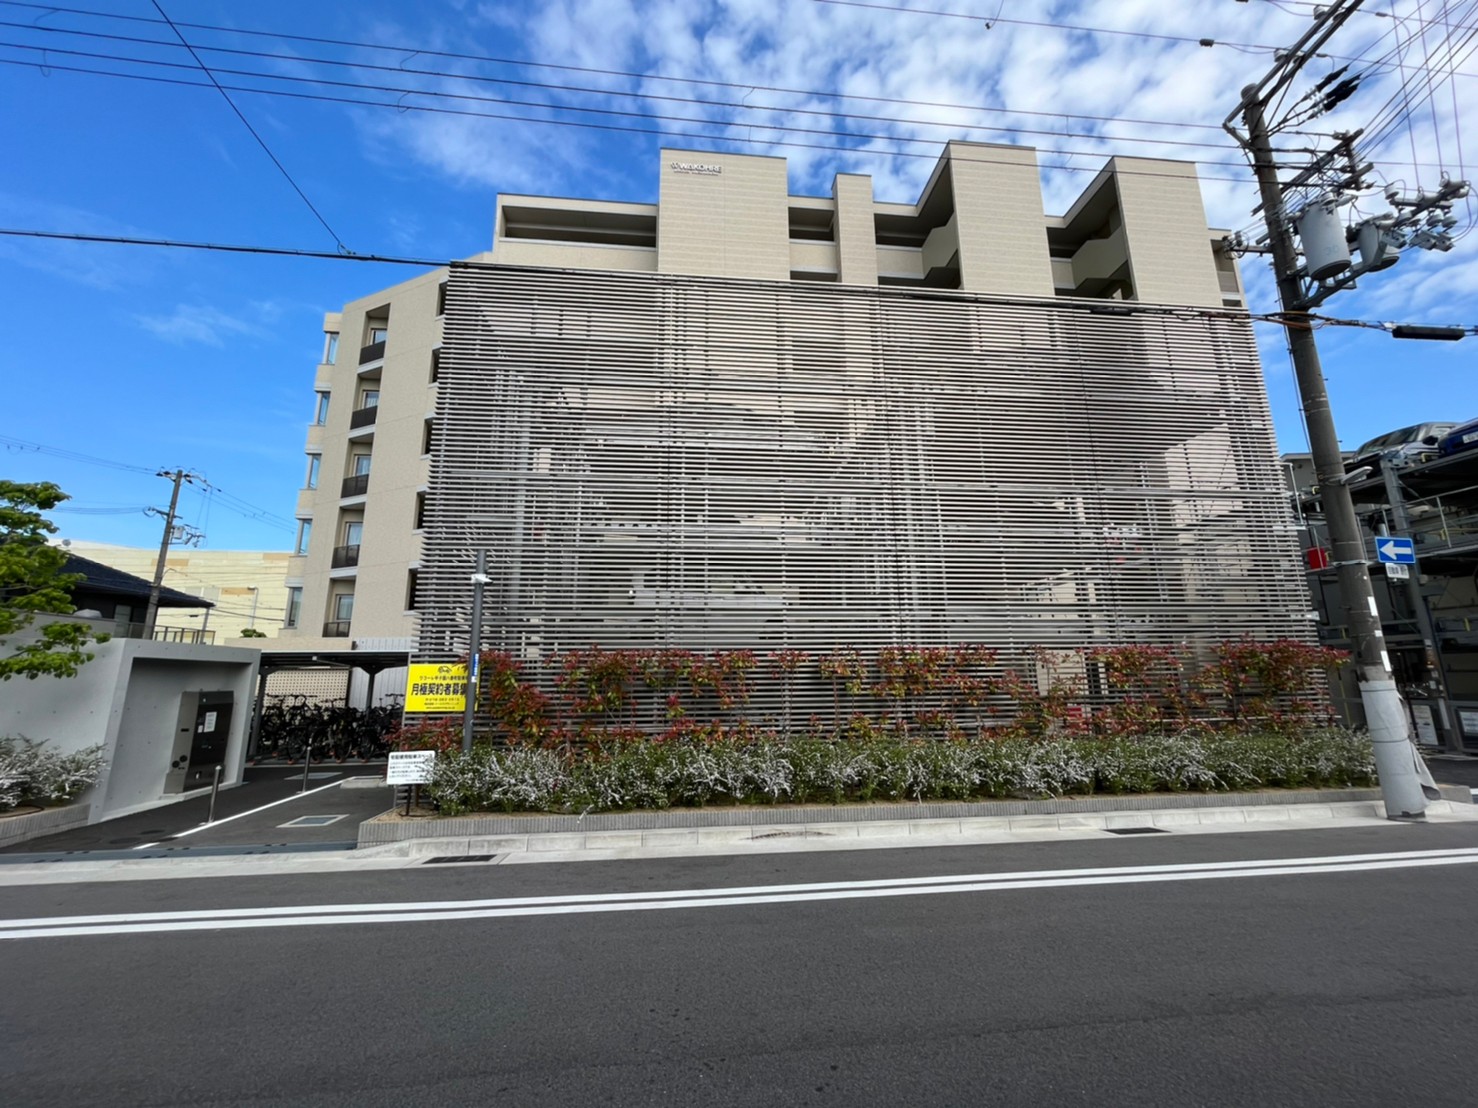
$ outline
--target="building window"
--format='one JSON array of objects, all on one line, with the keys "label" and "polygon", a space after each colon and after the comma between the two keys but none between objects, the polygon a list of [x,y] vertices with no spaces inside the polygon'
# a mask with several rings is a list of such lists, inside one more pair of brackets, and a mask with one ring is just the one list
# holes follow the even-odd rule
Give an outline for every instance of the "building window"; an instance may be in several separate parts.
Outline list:
[{"label": "building window", "polygon": [[436,317],[441,317],[445,315],[446,297],[448,285],[447,281],[443,281],[438,285],[436,312]]},{"label": "building window", "polygon": [[411,568],[408,572],[406,602],[405,611],[417,611],[418,601],[418,585],[419,571]]},{"label": "building window", "polygon": [[427,497],[427,493],[423,491],[417,491],[415,501],[414,530],[420,530],[424,529]]},{"label": "building window", "polygon": [[429,379],[430,383],[436,383],[439,379],[439,371],[441,356],[441,348],[432,349],[431,356]]},{"label": "building window", "polygon": [[363,521],[349,521],[344,524],[344,546],[361,546]]},{"label": "building window", "polygon": [[284,628],[295,628],[299,626],[302,602],[302,587],[288,587],[287,595],[286,613],[284,623]]},{"label": "building window", "polygon": [[352,476],[365,476],[369,474],[371,469],[371,465],[372,455],[368,453],[361,453],[353,455],[352,462]]},{"label": "building window", "polygon": [[304,488],[311,490],[318,488],[321,463],[321,454],[309,454],[308,459],[308,465]]},{"label": "building window", "polygon": [[308,519],[300,519],[296,544],[294,550],[296,555],[307,555],[311,536],[312,520]]},{"label": "building window", "polygon": [[339,337],[339,332],[325,332],[325,343],[323,359],[323,364],[334,364],[336,360]]},{"label": "building window", "polygon": [[368,340],[367,345],[373,345],[385,342],[388,335],[388,326],[382,323],[372,323],[368,328]]},{"label": "building window", "polygon": [[334,598],[333,617],[336,622],[348,623],[352,618],[354,599],[354,593],[339,593]]},{"label": "building window", "polygon": [[322,425],[326,424],[329,410],[330,392],[316,392],[316,406],[314,422],[315,425]]},{"label": "building window", "polygon": [[379,395],[379,389],[366,389],[362,391],[359,407],[360,409],[377,408]]},{"label": "building window", "polygon": [[425,422],[423,437],[423,443],[422,456],[429,456],[432,452],[435,440],[434,431],[434,424],[432,419],[428,418]]}]

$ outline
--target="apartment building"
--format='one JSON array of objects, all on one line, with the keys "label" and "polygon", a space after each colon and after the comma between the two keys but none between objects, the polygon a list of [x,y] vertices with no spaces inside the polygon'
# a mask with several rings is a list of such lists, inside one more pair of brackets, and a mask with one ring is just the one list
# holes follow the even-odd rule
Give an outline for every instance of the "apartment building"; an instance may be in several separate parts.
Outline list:
[{"label": "apartment building", "polygon": [[791,196],[784,159],[714,152],[662,151],[657,204],[500,195],[492,251],[361,299],[325,319],[283,645],[415,650],[441,656],[464,649],[473,550],[490,552],[489,640],[529,656],[593,644],[822,648],[844,642],[989,642],[1006,647],[1307,634],[1307,601],[1278,475],[1266,400],[1237,268],[1206,223],[1193,165],[1152,159],[1111,158],[1063,216],[1044,216],[1035,151],[1021,147],[949,143],[915,204],[877,202],[868,176],[837,174],[829,197]]}]

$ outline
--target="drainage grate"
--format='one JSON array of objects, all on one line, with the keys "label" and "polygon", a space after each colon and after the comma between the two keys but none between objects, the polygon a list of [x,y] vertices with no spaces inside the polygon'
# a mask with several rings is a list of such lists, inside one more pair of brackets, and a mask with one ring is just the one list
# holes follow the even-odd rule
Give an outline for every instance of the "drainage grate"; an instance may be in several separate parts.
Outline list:
[{"label": "drainage grate", "polygon": [[438,864],[484,862],[494,861],[495,855],[462,855],[460,856],[439,856],[426,859],[423,864]]},{"label": "drainage grate", "polygon": [[281,828],[306,827],[317,827],[326,826],[342,819],[347,818],[347,814],[340,814],[336,815],[311,815],[299,817],[282,825],[277,825]]},{"label": "drainage grate", "polygon": [[1106,829],[1107,833],[1119,835],[1136,835],[1149,834],[1168,833],[1164,828],[1147,827],[1133,827],[1113,829]]}]

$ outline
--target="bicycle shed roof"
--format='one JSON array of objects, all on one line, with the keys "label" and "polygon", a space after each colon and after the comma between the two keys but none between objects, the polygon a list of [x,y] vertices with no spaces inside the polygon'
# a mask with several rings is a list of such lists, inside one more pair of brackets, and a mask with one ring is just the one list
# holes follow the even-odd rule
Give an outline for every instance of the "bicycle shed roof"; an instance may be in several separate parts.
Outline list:
[{"label": "bicycle shed roof", "polygon": [[289,651],[262,651],[259,673],[264,677],[271,672],[293,669],[336,668],[358,669],[372,675],[388,670],[407,666],[409,662],[409,651],[365,651],[347,650]]}]

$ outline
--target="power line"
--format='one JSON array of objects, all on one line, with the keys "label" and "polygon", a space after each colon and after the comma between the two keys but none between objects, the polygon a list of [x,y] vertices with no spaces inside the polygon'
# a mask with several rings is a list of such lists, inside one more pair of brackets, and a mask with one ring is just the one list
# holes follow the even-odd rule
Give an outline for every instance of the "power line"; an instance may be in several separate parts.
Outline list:
[{"label": "power line", "polygon": [[213,74],[160,5],[159,0],[150,0],[155,9],[195,60],[200,69],[220,93],[240,121],[306,205],[333,239],[341,252],[348,252],[342,241],[290,174]]},{"label": "power line", "polygon": [[72,461],[85,463],[118,470],[154,475],[158,470],[154,467],[147,467],[114,461],[62,448],[54,447],[8,436],[0,435],[0,443],[10,452],[31,452],[44,454]]},{"label": "power line", "polygon": [[[298,92],[227,85],[233,91],[320,102],[392,109],[401,112],[416,112],[643,135],[663,139],[685,139],[716,143],[826,151],[833,153],[937,161],[937,153],[840,146],[783,139],[762,139],[749,136],[699,133],[572,120],[528,116]],[[211,86],[183,79],[0,58],[0,64],[200,88]],[[1060,164],[1040,164],[1041,169],[1097,174],[1101,167]],[[1157,172],[1120,166],[1121,175],[1183,179],[1181,174]],[[789,128],[773,125],[714,122],[714,127],[785,131]],[[1081,156],[1104,157],[1101,151],[1060,151],[1038,148],[1041,153]],[[955,160],[963,163],[1020,165],[1000,159],[959,157]],[[1242,178],[1201,174],[1201,180],[1245,183]],[[1199,162],[1195,163],[1229,167],[1240,163]],[[918,141],[884,135],[883,141]]]},{"label": "power line", "polygon": [[[983,105],[867,95],[725,81],[713,79],[504,58],[401,44],[358,41],[181,21],[177,25],[196,30],[394,53],[403,56],[422,56],[497,65],[631,79],[644,82],[658,82],[727,89],[748,94],[763,92],[804,97],[953,110],[996,112],[1043,118],[1070,119],[1214,130],[1219,131],[1218,125],[1187,121],[1168,121],[991,107]],[[147,17],[26,3],[19,0],[0,0],[0,5],[158,25],[158,21]],[[620,95],[640,96],[653,94],[627,92]],[[451,74],[476,80],[475,75]],[[558,90],[566,87],[549,85]]]},{"label": "power line", "polygon": [[984,17],[978,14],[920,8],[908,8],[863,0],[812,0],[817,3],[906,14],[949,18],[992,25],[999,24],[1107,35],[1123,36],[1206,46],[1220,45],[1251,52],[1273,53],[1278,48],[1270,45],[1250,43],[1218,42],[1209,39],[1132,30],[1074,25],[1049,21],[1020,19],[1005,17]]},{"label": "power line", "polygon": [[[597,95],[607,98],[687,104],[712,108],[947,129],[1050,136],[1131,143],[1228,149],[1226,142],[1198,142],[1184,138],[1164,139],[1003,125],[963,125],[950,121],[804,108],[565,85],[400,66],[201,45],[199,50],[261,59],[497,85],[508,85],[565,93]],[[867,139],[933,143],[938,140],[888,135],[866,135],[739,120],[720,120],[550,102],[343,81],[252,70],[217,68],[214,72],[273,81],[315,84],[428,97],[621,116],[733,126],[759,126],[772,129]],[[195,68],[155,59],[7,42],[2,46],[85,58],[173,68]],[[36,28],[0,20],[1,27],[154,46],[176,47],[158,40],[53,27]],[[1183,130],[1190,127],[1218,130],[1214,125],[1165,121],[1123,120],[1113,117],[1064,117]],[[1044,115],[1048,113],[1018,113],[1008,109],[973,109],[1014,114]]]},{"label": "power line", "polygon": [[[0,235],[6,236],[138,246],[149,246],[222,252],[310,258],[437,268],[447,264],[446,260],[397,257],[384,255],[355,253],[343,254],[330,251],[210,243],[152,238],[59,232],[30,229],[0,229]],[[0,435],[0,443],[9,441]],[[153,473],[151,469],[142,471]]]},{"label": "power line", "polygon": [[[145,467],[90,455],[66,449],[1,435],[0,442],[7,450],[38,453],[63,459],[122,471],[156,475],[160,472],[157,468]],[[246,501],[215,486],[197,475],[198,480],[211,490],[214,497],[220,499],[224,507],[248,518],[290,531],[294,529],[294,524],[284,517]],[[348,260],[359,260],[357,256],[332,254],[324,254],[325,257]],[[77,238],[86,236],[60,236],[66,238]],[[86,509],[70,509],[86,513]],[[126,511],[148,510],[130,508]],[[105,514],[98,512],[89,514]]]},{"label": "power line", "polygon": [[[371,255],[340,255],[329,252],[317,252],[286,249],[233,246],[151,239],[132,239],[116,236],[100,236],[26,230],[0,229],[0,234],[112,243],[117,244],[270,254],[282,256],[306,256],[329,260],[375,262],[437,268],[455,264],[477,267],[486,263],[471,261],[458,262]],[[1288,325],[1282,313],[1251,313],[1197,309],[1175,309],[1176,314],[1218,319],[1246,319],[1250,321]],[[1344,319],[1308,314],[1320,324],[1390,330],[1395,327],[1421,326],[1425,325]],[[207,482],[214,495],[221,498],[227,508],[232,500],[256,512],[263,513],[290,527],[286,518],[259,508],[226,493]],[[99,463],[149,473],[153,470],[88,458]],[[1147,310],[1129,302],[1118,305],[1128,312]],[[18,443],[22,441],[0,436],[0,444]],[[51,452],[55,450],[27,443],[27,448]],[[1478,333],[1478,327],[1466,326],[1462,329]]]},{"label": "power line", "polygon": [[[1034,28],[1128,37],[1174,42],[1201,47],[1223,46],[1251,53],[1277,54],[1283,47],[1266,44],[1235,42],[1134,30],[1066,24],[1047,20],[1032,20],[984,17],[979,14],[920,8],[910,8],[860,0],[812,0],[816,3],[892,12],[902,14],[931,16],[991,24],[1000,23]],[[1319,52],[1312,56],[1339,61],[1357,61],[1361,59]]]}]

